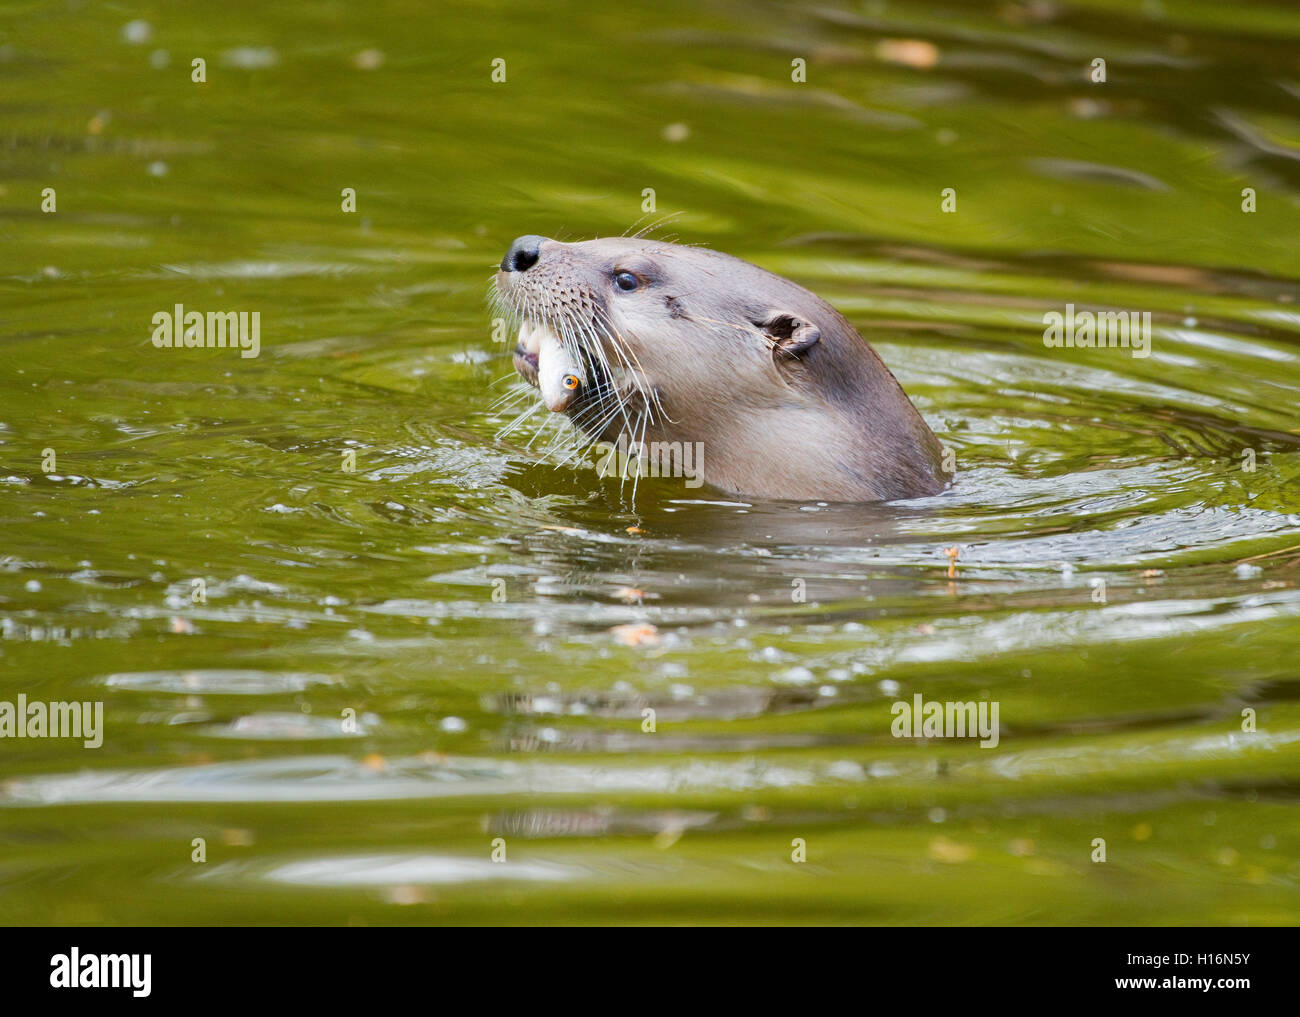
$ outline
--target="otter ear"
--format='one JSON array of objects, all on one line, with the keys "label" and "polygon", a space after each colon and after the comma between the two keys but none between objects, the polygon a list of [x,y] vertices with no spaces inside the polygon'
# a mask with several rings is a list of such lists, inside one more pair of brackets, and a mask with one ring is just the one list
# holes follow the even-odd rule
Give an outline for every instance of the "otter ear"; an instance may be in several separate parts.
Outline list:
[{"label": "otter ear", "polygon": [[779,353],[784,359],[798,359],[807,353],[820,339],[820,331],[816,325],[786,311],[772,310],[766,314],[762,320],[755,322],[773,341],[773,354]]}]

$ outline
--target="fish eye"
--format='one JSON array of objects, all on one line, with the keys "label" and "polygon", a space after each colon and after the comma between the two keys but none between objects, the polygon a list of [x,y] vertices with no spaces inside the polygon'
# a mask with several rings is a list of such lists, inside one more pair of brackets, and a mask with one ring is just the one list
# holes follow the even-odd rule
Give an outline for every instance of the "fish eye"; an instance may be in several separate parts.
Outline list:
[{"label": "fish eye", "polygon": [[619,271],[614,274],[613,279],[620,290],[627,292],[637,289],[639,282],[638,278],[633,273],[625,271]]},{"label": "fish eye", "polygon": [[571,391],[577,389],[580,383],[580,379],[576,376],[572,374],[566,374],[562,379],[562,384],[564,388]]}]

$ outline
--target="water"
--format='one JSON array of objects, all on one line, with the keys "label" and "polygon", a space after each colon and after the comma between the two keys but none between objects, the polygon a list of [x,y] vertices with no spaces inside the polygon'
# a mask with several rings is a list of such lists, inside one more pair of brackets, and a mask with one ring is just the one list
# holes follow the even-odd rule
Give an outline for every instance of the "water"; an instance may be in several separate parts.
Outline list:
[{"label": "water", "polygon": [[[0,13],[4,119],[0,143],[0,699],[103,701],[103,746],[51,739],[0,743],[0,920],[13,923],[442,922],[1295,923],[1300,875],[1300,591],[1300,315],[1295,238],[1300,232],[1300,14],[1281,6],[1200,2],[1115,6],[1099,1],[1069,5],[687,5],[574,11],[480,4],[459,7],[225,4],[217,11],[42,4]],[[648,226],[661,238],[708,244],[796,279],[834,303],[873,341],[959,464],[957,487],[940,497],[886,507],[747,503],[662,480],[628,488],[539,451],[527,428],[504,440],[509,345],[493,342],[485,292],[496,261],[518,233],[578,239]],[[1043,315],[1070,304],[1152,312],[1152,354],[1044,347]],[[152,347],[152,315],[175,306],[261,312],[261,355]],[[998,702],[1000,743],[891,737],[892,703],[924,699]]]}]

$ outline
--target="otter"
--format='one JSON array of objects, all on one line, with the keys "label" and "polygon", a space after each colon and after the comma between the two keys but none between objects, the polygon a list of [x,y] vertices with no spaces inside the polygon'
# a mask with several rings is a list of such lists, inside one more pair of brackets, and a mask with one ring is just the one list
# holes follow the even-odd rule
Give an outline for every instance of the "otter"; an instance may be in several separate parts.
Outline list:
[{"label": "otter", "polygon": [[699,443],[704,482],[731,495],[779,500],[886,501],[934,495],[946,486],[937,439],[874,349],[835,309],[807,289],[746,261],[709,249],[638,238],[614,238],[566,243],[533,234],[516,238],[502,260],[494,283],[497,306],[521,325],[513,365],[524,380],[540,389],[548,409],[565,414],[589,443],[623,441],[643,450],[653,443]]}]

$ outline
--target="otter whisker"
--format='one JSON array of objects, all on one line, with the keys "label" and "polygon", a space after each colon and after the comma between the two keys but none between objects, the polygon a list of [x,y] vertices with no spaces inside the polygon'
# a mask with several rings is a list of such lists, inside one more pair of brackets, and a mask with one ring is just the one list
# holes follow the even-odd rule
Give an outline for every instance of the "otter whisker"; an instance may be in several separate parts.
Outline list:
[{"label": "otter whisker", "polygon": [[[683,212],[673,212],[665,215],[658,220],[650,223],[630,235],[626,232],[622,235],[628,239],[642,239],[649,233],[675,219],[682,217]],[[651,213],[645,213],[632,223],[629,230]]]},{"label": "otter whisker", "polygon": [[[580,333],[588,338],[588,343],[580,344],[582,350],[593,353],[600,362],[600,366],[604,374],[614,382],[614,370],[608,359],[603,344],[600,340],[599,336],[589,329],[581,321],[565,319],[564,328]],[[610,390],[623,410],[624,423],[630,428],[631,422],[626,413],[625,401],[616,384],[612,384]]]},{"label": "otter whisker", "polygon": [[[630,362],[627,366],[632,373],[632,379],[641,395],[647,411],[652,414],[655,407],[666,417],[657,393],[650,391],[644,382],[645,372],[634,351],[620,333],[619,342],[635,362],[635,370]],[[618,334],[618,328],[609,320],[608,325]],[[603,321],[601,326],[609,336],[608,329]]]},{"label": "otter whisker", "polygon": [[523,405],[527,402],[531,404],[532,400],[527,398],[522,394],[517,394],[510,402],[502,402],[500,401],[487,409],[486,413],[488,417],[497,417],[509,413],[517,413]]},{"label": "otter whisker", "polygon": [[[613,324],[593,314],[592,323],[604,336],[609,346],[625,367],[635,388],[644,398],[646,394],[638,373],[640,367],[639,363],[635,364],[628,354],[632,352],[627,346],[626,340],[617,331],[617,327],[612,334],[609,327]],[[612,374],[612,369],[604,352],[604,345],[597,336],[597,346],[607,371]]]},{"label": "otter whisker", "polygon": [[[593,416],[599,415],[599,419],[593,420],[574,418],[574,424],[579,430],[580,437],[578,441],[579,450],[586,451],[601,440],[601,436],[607,426],[619,415],[624,412],[622,406],[618,404],[608,407],[601,414],[602,404],[595,404],[590,410],[585,412]],[[591,431],[589,435],[581,434],[585,430]]]},{"label": "otter whisker", "polygon": [[648,408],[641,414],[641,429],[636,441],[637,467],[633,482],[632,503],[635,504],[642,464],[644,460],[644,442],[649,413]]},{"label": "otter whisker", "polygon": [[507,437],[520,427],[526,421],[540,410],[544,408],[543,404],[539,403],[529,407],[518,415],[508,424],[497,432],[497,439],[503,439]]},{"label": "otter whisker", "polygon": [[517,373],[512,371],[508,374],[504,375],[488,384],[487,388],[494,388],[503,384],[516,383],[520,380]]},{"label": "otter whisker", "polygon": [[499,395],[487,408],[487,414],[497,412],[514,403],[523,401],[532,398],[534,394],[531,389],[518,383],[518,374],[501,380],[509,380],[516,383]]},{"label": "otter whisker", "polygon": [[[555,416],[548,413],[543,419],[543,421],[534,434],[524,447],[526,451],[531,451],[533,446],[542,435],[549,430],[562,430],[562,425]],[[544,404],[538,404],[540,409]]]}]

